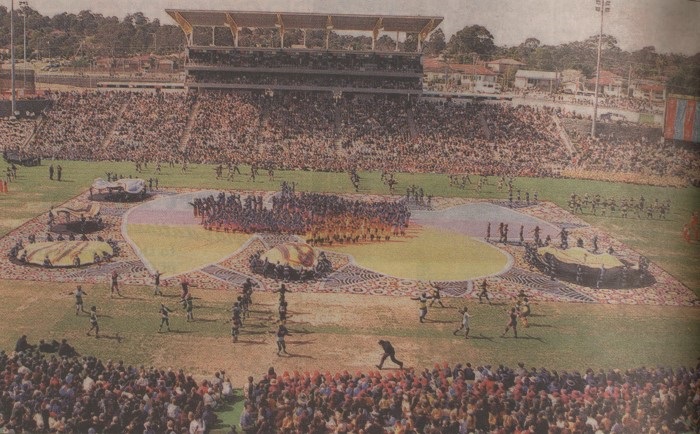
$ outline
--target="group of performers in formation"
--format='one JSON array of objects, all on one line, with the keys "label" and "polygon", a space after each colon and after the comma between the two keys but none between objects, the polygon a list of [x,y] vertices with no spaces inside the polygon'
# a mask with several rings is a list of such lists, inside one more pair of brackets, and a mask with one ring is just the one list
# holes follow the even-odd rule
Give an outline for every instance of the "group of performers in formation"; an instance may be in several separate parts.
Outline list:
[{"label": "group of performers in formation", "polygon": [[249,195],[244,198],[237,194],[226,195],[223,191],[215,197],[211,195],[205,198],[196,198],[191,204],[194,209],[194,215],[199,218],[206,229],[245,233],[268,232],[302,235],[307,243],[314,245],[353,243],[364,241],[389,241],[392,236],[404,235],[410,220],[410,212],[403,202],[366,202],[348,199],[333,194],[301,193],[297,195],[288,184],[284,183],[282,190],[272,197],[270,210],[264,206],[262,196]]},{"label": "group of performers in formation", "polygon": [[[503,175],[498,177],[497,186],[497,190],[500,191],[507,189],[508,193],[508,204],[512,209],[516,204],[529,206],[531,204],[536,204],[539,200],[537,190],[531,195],[529,191],[524,191],[514,187],[515,177]],[[484,185],[488,185],[488,176],[480,174],[476,175],[476,182],[473,182],[469,174],[448,174],[449,182],[449,186],[461,189],[466,189],[468,184],[475,185],[475,192],[481,192]]]},{"label": "group of performers in formation", "polygon": [[648,201],[641,195],[639,199],[631,198],[621,198],[618,200],[614,197],[606,198],[598,194],[591,196],[587,193],[582,196],[572,192],[568,202],[569,210],[572,214],[580,213],[578,214],[586,213],[598,215],[599,210],[601,216],[617,217],[619,211],[619,217],[625,218],[634,217],[640,219],[644,218],[651,219],[655,218],[662,219],[666,219],[671,210],[671,202],[670,197],[661,202],[657,197],[654,201]]}]

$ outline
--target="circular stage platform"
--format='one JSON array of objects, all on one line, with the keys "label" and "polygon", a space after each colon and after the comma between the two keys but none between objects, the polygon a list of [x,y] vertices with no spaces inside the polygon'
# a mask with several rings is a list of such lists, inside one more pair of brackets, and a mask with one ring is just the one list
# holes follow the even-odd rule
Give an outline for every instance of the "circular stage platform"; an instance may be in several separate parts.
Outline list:
[{"label": "circular stage platform", "polygon": [[580,285],[595,288],[627,288],[642,287],[653,283],[653,279],[646,269],[646,260],[641,257],[638,265],[620,259],[609,253],[594,253],[580,247],[572,247],[564,249],[549,245],[540,248],[528,247],[526,253],[528,260],[549,276]]},{"label": "circular stage platform", "polygon": [[110,258],[114,255],[114,250],[107,242],[97,241],[55,241],[53,242],[40,242],[26,245],[23,249],[20,249],[14,259],[23,263],[49,267],[76,267],[101,262]]}]

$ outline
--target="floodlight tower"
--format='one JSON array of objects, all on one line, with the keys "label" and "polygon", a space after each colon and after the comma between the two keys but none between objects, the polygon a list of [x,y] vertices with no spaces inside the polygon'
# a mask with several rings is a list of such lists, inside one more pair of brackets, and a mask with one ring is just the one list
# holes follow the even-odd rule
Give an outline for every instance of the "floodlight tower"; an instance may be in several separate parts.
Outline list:
[{"label": "floodlight tower", "polygon": [[26,35],[27,37],[26,28],[26,21],[28,9],[28,2],[24,0],[20,0],[19,2],[22,18],[23,16],[23,88],[26,93],[26,81],[27,59],[27,42]]},{"label": "floodlight tower", "polygon": [[597,54],[596,76],[594,102],[594,107],[591,131],[591,135],[594,139],[596,136],[596,128],[598,104],[598,96],[600,76],[601,51],[602,47],[603,25],[605,13],[610,12],[611,0],[596,0],[596,11],[600,13],[600,28],[598,41]]},{"label": "floodlight tower", "polygon": [[15,62],[14,39],[14,0],[11,1],[10,26],[10,32],[11,40],[10,42],[11,60],[11,117],[14,117],[16,112],[16,99],[15,76]]}]

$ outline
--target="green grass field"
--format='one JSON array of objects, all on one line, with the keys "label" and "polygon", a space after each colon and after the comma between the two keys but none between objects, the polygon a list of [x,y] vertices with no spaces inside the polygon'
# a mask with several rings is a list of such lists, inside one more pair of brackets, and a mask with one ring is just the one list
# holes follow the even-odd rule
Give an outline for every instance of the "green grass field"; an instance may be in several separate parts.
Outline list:
[{"label": "green grass field", "polygon": [[[380,356],[376,340],[385,336],[400,350],[399,356],[418,369],[444,361],[516,365],[521,360],[529,366],[544,366],[556,369],[625,368],[647,365],[694,366],[700,353],[700,311],[696,308],[559,303],[535,303],[530,328],[519,330],[524,339],[500,338],[505,320],[505,301],[490,306],[468,301],[473,318],[473,339],[467,341],[450,333],[459,326],[457,309],[467,301],[446,298],[447,308],[431,308],[426,325],[417,322],[417,301],[396,297],[338,294],[290,294],[292,338],[287,342],[294,357],[277,358],[270,332],[276,304],[273,294],[256,293],[254,314],[238,345],[232,345],[224,322],[234,294],[223,291],[198,291],[195,306],[196,323],[186,323],[176,300],[177,288],[165,288],[165,299],[153,299],[151,288],[126,287],[124,299],[110,299],[107,284],[87,285],[86,303],[98,305],[104,340],[85,336],[88,325],[87,315],[75,316],[71,295],[74,284],[0,280],[0,348],[11,349],[18,335],[26,332],[35,343],[39,338],[67,338],[84,354],[93,354],[102,358],[123,359],[126,363],[160,366],[180,366],[202,376],[224,368],[239,386],[246,375],[254,375],[256,379],[271,365],[279,371],[317,367],[324,370],[370,370]],[[571,193],[666,200],[670,198],[673,204],[667,221],[628,219],[583,215],[583,219],[641,252],[700,295],[700,243],[684,244],[679,233],[700,202],[698,188],[665,188],[589,181],[517,178],[516,189],[538,193],[540,200],[549,200],[564,208]],[[137,176],[131,163],[92,163],[61,161],[64,171],[64,182],[49,182],[47,167],[19,168],[18,181],[10,185],[10,194],[0,194],[0,235],[4,235],[30,219],[86,190],[95,177],[104,177],[107,171]],[[260,178],[253,184],[241,177],[233,182],[215,180],[213,166],[193,165],[187,174],[166,167],[159,177],[159,186],[193,188],[274,190],[284,180],[297,182],[297,191],[354,192],[346,174],[277,171],[275,181]],[[423,187],[426,192],[438,196],[462,196],[488,198],[506,198],[506,193],[497,191],[494,179],[478,193],[472,188],[465,190],[449,187],[447,176],[434,174],[397,174],[398,192],[412,183]],[[157,334],[157,306],[163,300],[176,310],[173,334]],[[361,173],[361,192],[388,194],[377,173]],[[171,258],[158,266],[175,272],[189,264],[189,260]],[[237,422],[240,402],[219,414],[228,424]],[[156,175],[148,170],[139,176],[147,179]],[[138,236],[150,237],[149,230]]]}]

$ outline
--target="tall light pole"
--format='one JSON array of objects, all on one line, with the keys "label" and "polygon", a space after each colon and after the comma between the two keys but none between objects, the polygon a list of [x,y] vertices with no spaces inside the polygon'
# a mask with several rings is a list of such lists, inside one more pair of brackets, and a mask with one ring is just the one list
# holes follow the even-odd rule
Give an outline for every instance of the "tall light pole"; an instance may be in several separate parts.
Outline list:
[{"label": "tall light pole", "polygon": [[12,112],[11,116],[14,117],[16,112],[16,99],[15,76],[15,63],[14,40],[14,0],[11,0],[11,7],[10,21],[11,51],[11,108]]},{"label": "tall light pole", "polygon": [[600,68],[602,44],[603,28],[604,14],[610,11],[611,0],[596,0],[596,11],[600,12],[600,28],[598,41],[596,73],[594,103],[594,107],[591,131],[591,135],[594,139],[596,136],[596,128],[598,104],[598,96],[600,76]]},{"label": "tall light pole", "polygon": [[26,93],[26,80],[27,58],[26,21],[28,2],[23,0],[20,0],[19,4],[20,6],[23,18],[23,79],[23,89]]},{"label": "tall light pole", "polygon": [[151,32],[150,35],[153,35],[154,50],[154,54],[157,54],[157,33],[155,32]]}]

